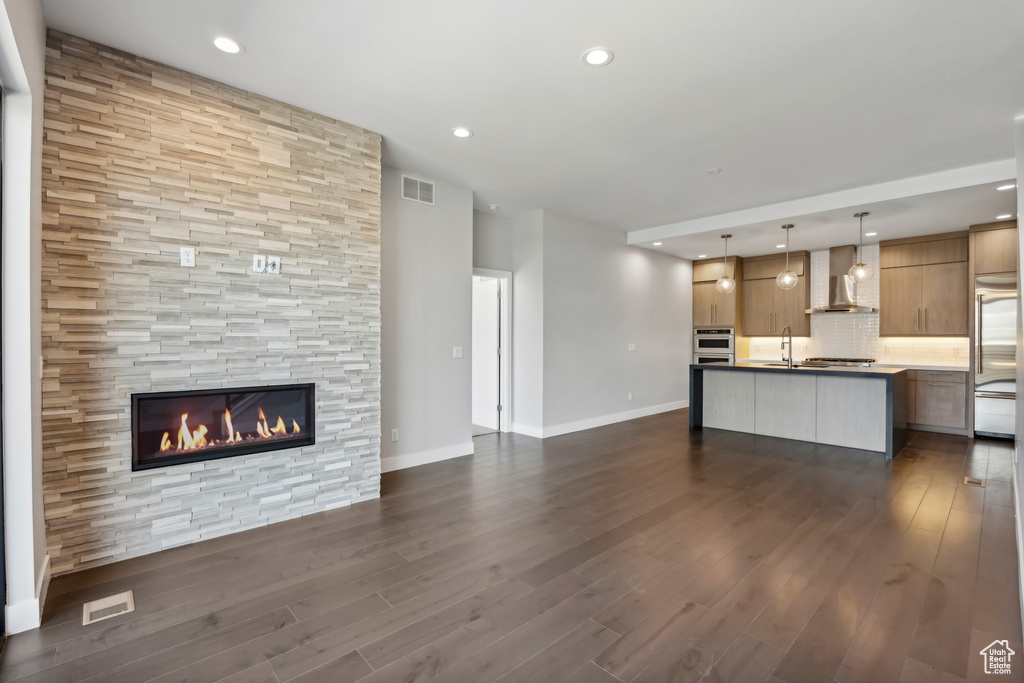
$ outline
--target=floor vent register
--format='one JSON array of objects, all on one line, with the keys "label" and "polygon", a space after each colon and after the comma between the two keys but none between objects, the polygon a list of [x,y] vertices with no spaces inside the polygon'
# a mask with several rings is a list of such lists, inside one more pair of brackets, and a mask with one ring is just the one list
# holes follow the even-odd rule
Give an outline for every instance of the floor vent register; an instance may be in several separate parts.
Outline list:
[{"label": "floor vent register", "polygon": [[85,603],[83,607],[83,626],[131,612],[135,610],[133,593],[131,590]]},{"label": "floor vent register", "polygon": [[966,476],[959,482],[966,486],[980,487],[983,488],[985,487],[985,480],[967,476]]}]

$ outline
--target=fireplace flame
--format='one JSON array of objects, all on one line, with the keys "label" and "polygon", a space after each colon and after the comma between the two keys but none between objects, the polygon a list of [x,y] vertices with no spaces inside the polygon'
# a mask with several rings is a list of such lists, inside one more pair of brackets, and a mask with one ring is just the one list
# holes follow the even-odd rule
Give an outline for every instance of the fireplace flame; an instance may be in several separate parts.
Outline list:
[{"label": "fireplace flame", "polygon": [[[191,430],[187,423],[188,413],[183,413],[181,417],[181,423],[177,435],[177,451],[195,450],[209,446],[222,445],[221,440],[209,441],[206,437],[209,431],[206,425],[200,425],[195,430]],[[288,431],[283,417],[278,416],[275,427],[270,428],[262,407],[258,407],[258,414],[259,418],[256,424],[256,430],[260,438],[271,438],[275,436],[288,436]],[[224,444],[240,443],[244,440],[240,431],[236,431],[233,424],[230,411],[226,409],[224,415],[224,422],[227,438]],[[170,437],[170,432],[165,432],[162,437],[160,445],[160,452],[165,452],[173,449],[174,445]],[[292,423],[292,434],[299,434],[302,430],[293,418]],[[245,439],[254,439],[250,433]]]}]

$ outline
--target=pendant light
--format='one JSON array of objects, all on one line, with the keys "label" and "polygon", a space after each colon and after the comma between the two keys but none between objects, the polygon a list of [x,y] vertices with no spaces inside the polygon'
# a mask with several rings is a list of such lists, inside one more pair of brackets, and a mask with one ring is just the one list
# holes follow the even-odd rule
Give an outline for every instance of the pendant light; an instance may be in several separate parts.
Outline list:
[{"label": "pendant light", "polygon": [[860,219],[860,245],[857,252],[858,262],[849,269],[848,274],[855,283],[862,284],[870,280],[873,275],[873,268],[864,262],[863,253],[863,217],[869,215],[869,212],[860,212],[853,215]]},{"label": "pendant light", "polygon": [[778,274],[776,280],[778,287],[784,290],[789,290],[795,287],[798,283],[798,277],[796,273],[790,270],[789,265],[789,231],[794,227],[791,223],[781,226],[786,232],[786,269]]},{"label": "pendant light", "polygon": [[723,257],[723,275],[717,280],[715,285],[718,292],[729,294],[734,291],[736,284],[734,278],[728,274],[727,255],[728,257],[728,239],[733,236],[730,234],[725,234],[720,237],[725,240],[725,253]]}]

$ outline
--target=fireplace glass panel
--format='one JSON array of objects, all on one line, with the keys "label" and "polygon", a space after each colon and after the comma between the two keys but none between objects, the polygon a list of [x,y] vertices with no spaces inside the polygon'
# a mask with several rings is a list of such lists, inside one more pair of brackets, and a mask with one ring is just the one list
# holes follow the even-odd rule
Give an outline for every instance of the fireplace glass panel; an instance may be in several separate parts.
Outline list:
[{"label": "fireplace glass panel", "polygon": [[296,384],[294,385],[136,394],[132,395],[132,470],[138,470],[315,444],[315,384]]}]

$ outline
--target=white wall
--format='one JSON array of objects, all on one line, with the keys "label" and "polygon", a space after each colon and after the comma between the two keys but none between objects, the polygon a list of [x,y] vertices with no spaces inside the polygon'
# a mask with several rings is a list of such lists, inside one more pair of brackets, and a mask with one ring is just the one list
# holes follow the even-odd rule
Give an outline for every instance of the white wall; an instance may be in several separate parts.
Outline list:
[{"label": "white wall", "polygon": [[[473,248],[472,191],[440,181],[435,184],[435,205],[431,206],[401,199],[401,171],[384,166],[382,182],[381,306],[382,324],[382,472],[472,453],[471,400],[471,328]],[[464,358],[453,359],[453,347],[464,347]],[[391,442],[391,429],[399,429],[399,442]]]},{"label": "white wall", "polygon": [[[546,436],[683,407],[688,397],[688,368],[691,358],[692,265],[689,261],[626,245],[625,233],[546,211],[543,218],[544,364],[543,428]],[[635,344],[635,352],[628,351],[629,344]]]},{"label": "white wall", "polygon": [[532,211],[516,218],[513,223],[512,344],[512,431],[539,437],[543,435],[544,415],[543,411],[544,387],[544,254],[543,247],[544,215],[542,211]]},{"label": "white wall", "polygon": [[474,211],[473,218],[473,267],[496,270],[513,271],[513,240],[514,228],[512,219],[496,214],[488,212]]},{"label": "white wall", "polygon": [[[1013,465],[1013,486],[1016,509],[1015,519],[1017,532],[1018,572],[1020,579],[1022,604],[1024,604],[1024,506],[1021,496],[1024,485],[1024,473],[1022,469],[1021,454],[1024,441],[1024,402],[1019,393],[1015,406],[1015,451]],[[1015,120],[1015,141],[1017,193],[1018,255],[1018,271],[1024,262],[1024,206],[1024,150],[1024,114]],[[1016,350],[1018,359],[1024,359],[1024,309],[1022,309],[1022,298],[1018,297]],[[1018,361],[1016,367],[1018,387],[1024,387],[1024,362]]]},{"label": "white wall", "polygon": [[7,93],[4,121],[3,288],[4,488],[7,579],[7,630],[14,633],[37,627],[49,579],[48,558],[45,551],[41,478],[40,316],[41,160],[44,67],[46,32],[39,0],[2,0],[0,19],[0,79]]}]

